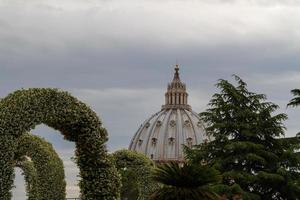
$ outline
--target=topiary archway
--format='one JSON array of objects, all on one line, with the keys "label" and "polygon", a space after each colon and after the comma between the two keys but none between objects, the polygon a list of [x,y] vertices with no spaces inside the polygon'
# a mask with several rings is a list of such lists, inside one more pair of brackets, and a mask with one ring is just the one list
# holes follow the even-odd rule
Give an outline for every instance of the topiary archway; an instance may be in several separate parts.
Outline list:
[{"label": "topiary archway", "polygon": [[[63,162],[62,161],[57,154],[50,143],[39,137],[34,135],[28,134],[24,134],[18,138],[17,143],[17,148],[15,154],[15,160],[18,161],[25,157],[31,159],[33,166],[29,166],[29,163],[25,161],[25,167],[23,163],[23,171],[25,178],[27,188],[27,192],[29,197],[34,196],[38,196],[32,199],[39,200],[39,199],[43,200],[46,199],[65,200],[66,192],[66,186],[64,170]],[[36,178],[34,178],[34,170],[36,174]],[[29,192],[35,193],[33,195]],[[34,169],[31,168],[34,167]]]},{"label": "topiary archway", "polygon": [[19,167],[22,171],[22,175],[24,176],[26,187],[26,192],[27,200],[40,200],[38,189],[38,185],[37,176],[36,170],[32,161],[25,157],[24,157],[20,159],[22,160],[17,161],[15,167]]},{"label": "topiary archway", "polygon": [[11,196],[11,190],[14,178],[13,169],[13,160],[17,139],[25,133],[36,126],[43,123],[61,132],[67,140],[75,142],[76,146],[76,161],[80,171],[80,175],[81,179],[79,184],[81,191],[81,200],[116,200],[119,196],[120,180],[117,172],[108,157],[105,143],[107,140],[107,133],[96,114],[87,106],[73,97],[69,93],[54,89],[45,89],[33,88],[35,89],[20,90],[13,93],[1,100],[0,105],[0,195],[3,200],[10,200]]}]

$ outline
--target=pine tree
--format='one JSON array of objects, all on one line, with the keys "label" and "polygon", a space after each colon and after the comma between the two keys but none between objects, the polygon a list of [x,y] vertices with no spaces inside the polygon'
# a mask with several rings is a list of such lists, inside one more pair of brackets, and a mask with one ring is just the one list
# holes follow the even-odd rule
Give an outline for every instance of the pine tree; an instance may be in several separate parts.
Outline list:
[{"label": "pine tree", "polygon": [[291,91],[292,95],[293,93],[294,98],[289,102],[287,106],[289,106],[296,107],[300,105],[300,89],[294,89],[292,90]]},{"label": "pine tree", "polygon": [[275,199],[296,199],[300,197],[299,170],[299,160],[295,153],[295,146],[288,144],[288,140],[278,139],[284,135],[285,128],[282,122],[288,117],[284,114],[274,114],[278,107],[277,105],[266,101],[266,96],[262,94],[257,94],[248,90],[245,82],[237,76],[234,76],[238,86],[236,86],[225,80],[221,80],[215,85],[220,89],[220,93],[214,94],[209,104],[209,109],[199,115],[207,126],[206,131],[214,137],[214,141],[201,145],[193,150],[187,150],[187,157],[192,161],[197,163],[204,162],[218,169],[222,174],[222,183],[215,189],[221,194],[227,194],[228,198],[236,194],[242,194],[244,199]]}]

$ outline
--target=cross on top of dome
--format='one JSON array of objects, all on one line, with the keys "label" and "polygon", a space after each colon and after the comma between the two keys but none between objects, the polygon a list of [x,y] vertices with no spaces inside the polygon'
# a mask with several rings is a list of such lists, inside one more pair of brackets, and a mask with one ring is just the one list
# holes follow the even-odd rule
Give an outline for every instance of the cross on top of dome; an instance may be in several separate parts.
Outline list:
[{"label": "cross on top of dome", "polygon": [[175,72],[173,81],[177,80],[180,81],[179,72],[179,66],[177,63],[175,67]]}]

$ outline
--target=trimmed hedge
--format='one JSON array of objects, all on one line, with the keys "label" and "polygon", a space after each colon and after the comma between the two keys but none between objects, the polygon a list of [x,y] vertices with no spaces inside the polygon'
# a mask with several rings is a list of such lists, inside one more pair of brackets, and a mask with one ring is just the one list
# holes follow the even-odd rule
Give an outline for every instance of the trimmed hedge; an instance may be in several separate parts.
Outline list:
[{"label": "trimmed hedge", "polygon": [[155,183],[152,179],[152,171],[154,168],[154,162],[142,154],[134,151],[123,149],[125,150],[118,150],[112,154],[112,158],[122,178],[121,197],[123,199],[132,199],[130,200],[136,199],[141,200],[148,199],[151,194],[158,188],[158,184]]},{"label": "trimmed hedge", "polygon": [[22,175],[24,176],[26,187],[26,192],[27,200],[40,200],[38,189],[37,175],[36,170],[32,161],[30,161],[27,157],[23,157],[20,162],[18,160],[15,166],[20,168],[22,171]]},{"label": "trimmed hedge", "polygon": [[43,123],[61,132],[67,140],[72,141],[76,143],[76,149],[75,154],[77,164],[80,170],[80,175],[81,179],[79,183],[81,191],[81,200],[114,200],[119,198],[120,178],[115,168],[108,157],[105,143],[107,140],[107,133],[96,114],[87,106],[73,97],[68,93],[56,89],[42,88],[32,88],[34,89],[20,90],[15,92],[0,100],[0,197],[4,200],[10,200],[12,187],[14,178],[13,167],[13,161],[14,155],[17,145],[17,139],[25,133],[28,132],[36,126]]},{"label": "trimmed hedge", "polygon": [[[18,146],[15,153],[15,160],[21,160],[25,156],[31,159],[33,166],[29,166],[28,162],[25,161],[26,166],[25,171],[23,170],[25,176],[25,180],[27,184],[27,192],[30,198],[31,196],[32,188],[35,196],[39,196],[31,199],[40,200],[46,199],[53,200],[65,200],[66,196],[66,186],[64,170],[63,162],[62,161],[57,154],[50,143],[39,137],[34,135],[28,134],[24,134],[19,137],[17,142]],[[36,180],[34,179],[33,173],[35,170],[36,176]],[[34,188],[35,181],[36,184]],[[24,162],[23,167],[24,169]]]}]

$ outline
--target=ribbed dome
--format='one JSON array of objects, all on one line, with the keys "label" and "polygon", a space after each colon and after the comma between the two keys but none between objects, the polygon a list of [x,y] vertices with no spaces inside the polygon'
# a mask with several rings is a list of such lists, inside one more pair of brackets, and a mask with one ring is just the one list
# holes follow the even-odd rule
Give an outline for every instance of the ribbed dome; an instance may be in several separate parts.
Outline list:
[{"label": "ribbed dome", "polygon": [[129,147],[130,150],[134,150],[144,154],[155,161],[159,162],[176,161],[180,162],[184,161],[183,149],[183,145],[191,146],[203,143],[210,140],[204,129],[204,125],[196,113],[192,111],[191,107],[188,105],[186,88],[185,84],[180,81],[179,74],[179,68],[176,64],[174,79],[168,86],[168,90],[165,95],[165,105],[162,106],[162,110],[153,115],[142,124],[134,136]]}]

